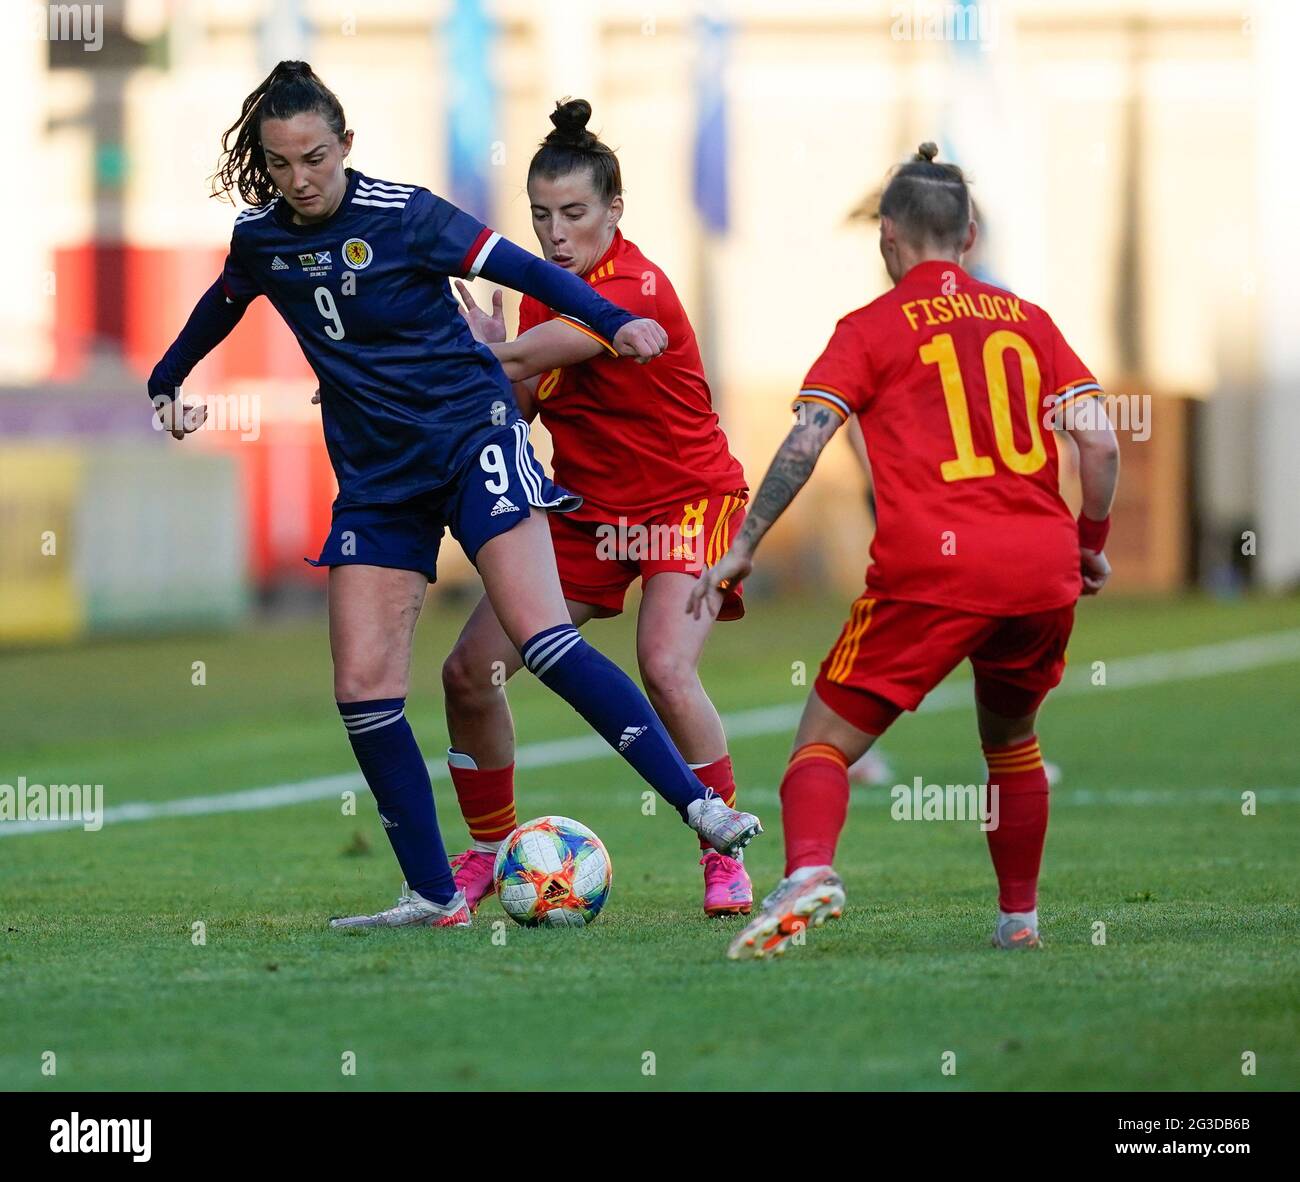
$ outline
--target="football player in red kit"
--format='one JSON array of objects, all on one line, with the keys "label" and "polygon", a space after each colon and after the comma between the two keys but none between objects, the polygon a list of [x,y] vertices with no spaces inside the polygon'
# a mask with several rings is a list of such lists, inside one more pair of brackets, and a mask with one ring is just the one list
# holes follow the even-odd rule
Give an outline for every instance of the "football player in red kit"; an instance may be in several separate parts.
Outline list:
[{"label": "football player in red kit", "polygon": [[[643,585],[637,624],[638,662],[648,697],[698,778],[729,806],[735,801],[735,783],[720,717],[700,683],[697,667],[713,618],[691,618],[683,608],[701,572],[720,558],[743,521],[747,490],[742,467],[732,454],[715,412],[692,327],[666,274],[621,234],[622,188],[617,156],[585,127],[592,111],[583,99],[557,104],[551,131],[529,164],[528,191],[535,232],[547,260],[585,278],[602,296],[635,310],[654,309],[671,342],[654,367],[622,364],[586,325],[528,298],[521,304],[518,337],[508,343],[498,292],[491,315],[478,308],[464,284],[458,285],[472,331],[498,356],[527,419],[538,414],[553,438],[555,478],[584,499],[579,510],[548,516],[561,580],[574,625],[621,613],[627,588],[639,577]],[[473,907],[491,889],[494,851],[515,826],[513,723],[502,684],[521,662],[486,598],[475,609],[444,669],[450,771],[474,845],[453,860],[458,884]],[[706,914],[749,913],[753,890],[740,860],[709,849],[703,851]],[[737,619],[744,611],[738,582],[722,597],[719,618]]]},{"label": "football player in red kit", "polygon": [[[1101,388],[1044,311],[1007,291],[976,281],[960,265],[977,236],[962,170],[934,160],[936,148],[928,142],[890,178],[880,202],[880,248],[894,289],[841,320],[795,400],[797,420],[771,465],[742,529],[726,555],[693,589],[689,609],[696,614],[751,570],[755,547],[809,478],[822,449],[844,420],[858,417],[874,475],[879,521],[864,590],[821,669],[805,708],[781,788],[786,857],[785,876],[727,951],[732,959],[783,953],[794,933],[840,916],[844,887],[832,865],[850,794],[846,771],[905,710],[912,710],[963,659],[973,665],[978,727],[999,818],[986,834],[1000,893],[994,944],[1005,949],[1038,947],[1037,884],[1048,815],[1048,783],[1034,727],[1040,703],[1061,678],[1077,598],[1100,591],[1110,572],[1104,549],[1118,473],[1118,446],[1100,400]],[[1055,427],[1067,431],[1079,447],[1083,504],[1076,522],[1059,493]]]}]

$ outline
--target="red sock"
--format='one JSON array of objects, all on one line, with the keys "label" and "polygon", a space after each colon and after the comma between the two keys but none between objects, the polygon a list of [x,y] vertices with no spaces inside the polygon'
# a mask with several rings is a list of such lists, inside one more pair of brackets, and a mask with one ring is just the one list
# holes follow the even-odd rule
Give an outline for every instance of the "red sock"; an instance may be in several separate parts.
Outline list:
[{"label": "red sock", "polygon": [[987,832],[988,845],[999,884],[999,907],[1003,913],[1033,911],[1036,906],[1037,883],[1048,820],[1048,782],[1037,738],[1033,738],[1005,747],[984,747],[990,790],[997,785],[998,825]]},{"label": "red sock", "polygon": [[513,781],[514,762],[504,768],[487,770],[449,766],[460,809],[472,838],[477,841],[494,842],[504,840],[517,825]]},{"label": "red sock", "polygon": [[845,822],[849,800],[848,761],[843,753],[829,744],[815,743],[800,747],[791,758],[780,787],[786,858],[785,875],[803,866],[832,864],[837,842]]},{"label": "red sock", "polygon": [[[692,765],[692,769],[699,780],[709,788],[729,806],[735,808],[736,790],[732,761],[729,755],[724,755],[719,759],[704,765]],[[699,846],[703,851],[714,848],[701,837]]]}]

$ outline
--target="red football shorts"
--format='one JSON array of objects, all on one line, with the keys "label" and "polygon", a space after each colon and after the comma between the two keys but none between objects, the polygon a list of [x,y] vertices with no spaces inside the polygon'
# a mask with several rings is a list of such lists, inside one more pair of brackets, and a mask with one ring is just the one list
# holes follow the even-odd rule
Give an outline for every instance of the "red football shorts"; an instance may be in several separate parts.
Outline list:
[{"label": "red football shorts", "polygon": [[822,665],[814,688],[823,702],[850,724],[871,734],[881,734],[903,710],[911,710],[964,659],[972,661],[977,699],[990,711],[1006,718],[1021,718],[1035,711],[1047,694],[1061,680],[1074,617],[1074,605],[1018,617],[994,617],[926,604],[882,599],[865,594],[854,602],[848,623]]},{"label": "red football shorts", "polygon": [[[549,521],[564,597],[599,608],[603,616],[621,613],[627,588],[637,577],[646,580],[663,571],[699,574],[722,557],[743,522],[747,497],[744,491],[703,497],[669,506],[637,521],[594,522],[574,521],[568,514],[550,513]],[[744,613],[741,584],[725,592],[718,620],[739,619]]]}]

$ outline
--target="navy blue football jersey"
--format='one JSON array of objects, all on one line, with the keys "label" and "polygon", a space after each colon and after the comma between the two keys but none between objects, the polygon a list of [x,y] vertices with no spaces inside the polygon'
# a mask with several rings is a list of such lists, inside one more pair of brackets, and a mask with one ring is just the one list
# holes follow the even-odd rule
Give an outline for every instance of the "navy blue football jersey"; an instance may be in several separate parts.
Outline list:
[{"label": "navy blue football jersey", "polygon": [[448,276],[473,277],[499,238],[476,219],[422,187],[375,180],[349,169],[347,190],[336,212],[322,223],[294,224],[291,209],[280,198],[238,214],[221,282],[226,299],[239,306],[264,293],[294,333],[319,381],[325,441],[340,486],[338,505],[398,502],[448,484],[473,450],[477,439],[519,418],[511,387],[492,353],[473,339],[447,282]]}]

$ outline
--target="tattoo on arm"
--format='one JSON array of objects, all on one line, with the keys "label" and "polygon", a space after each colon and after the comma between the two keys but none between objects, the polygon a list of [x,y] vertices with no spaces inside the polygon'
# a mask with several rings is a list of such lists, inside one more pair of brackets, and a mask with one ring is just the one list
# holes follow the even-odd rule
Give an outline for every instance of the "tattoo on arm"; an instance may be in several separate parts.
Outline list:
[{"label": "tattoo on arm", "polygon": [[818,408],[809,421],[801,414],[777,452],[746,515],[738,540],[752,552],[760,540],[794,499],[811,475],[822,450],[840,424],[840,419],[823,408]]}]

